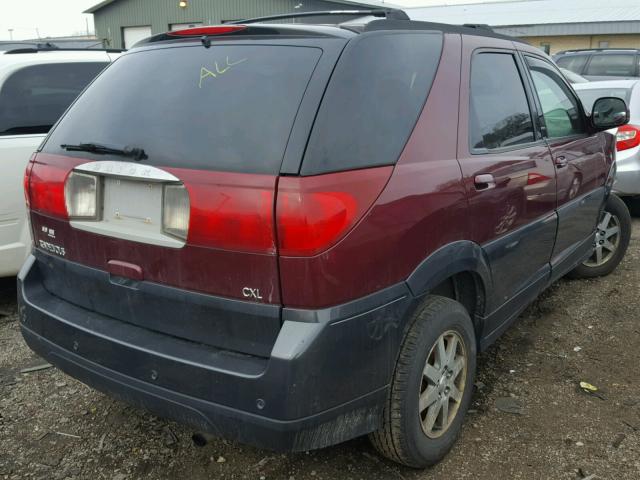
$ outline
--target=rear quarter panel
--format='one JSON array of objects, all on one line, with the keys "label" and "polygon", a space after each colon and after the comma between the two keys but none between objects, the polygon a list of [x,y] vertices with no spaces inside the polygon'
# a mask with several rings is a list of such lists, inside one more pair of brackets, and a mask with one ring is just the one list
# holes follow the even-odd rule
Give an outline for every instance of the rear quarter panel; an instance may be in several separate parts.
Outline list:
[{"label": "rear quarter panel", "polygon": [[289,307],[316,308],[334,305],[361,297],[406,279],[422,260],[443,245],[467,237],[466,209],[467,204],[459,166],[456,159],[461,40],[459,35],[446,33],[440,64],[424,109],[386,187],[369,211],[347,236],[329,250],[310,258],[280,257],[280,264],[283,304]]}]

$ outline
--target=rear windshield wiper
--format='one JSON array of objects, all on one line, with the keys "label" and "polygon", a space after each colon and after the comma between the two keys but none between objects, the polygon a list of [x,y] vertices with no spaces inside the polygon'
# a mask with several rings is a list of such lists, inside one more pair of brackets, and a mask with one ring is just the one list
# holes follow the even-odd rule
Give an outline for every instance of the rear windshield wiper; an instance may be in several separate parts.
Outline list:
[{"label": "rear windshield wiper", "polygon": [[137,161],[143,160],[148,158],[143,148],[129,147],[120,148],[97,144],[95,143],[81,143],[76,145],[70,144],[64,144],[60,145],[64,150],[71,151],[87,152],[97,154],[107,154],[131,158]]}]

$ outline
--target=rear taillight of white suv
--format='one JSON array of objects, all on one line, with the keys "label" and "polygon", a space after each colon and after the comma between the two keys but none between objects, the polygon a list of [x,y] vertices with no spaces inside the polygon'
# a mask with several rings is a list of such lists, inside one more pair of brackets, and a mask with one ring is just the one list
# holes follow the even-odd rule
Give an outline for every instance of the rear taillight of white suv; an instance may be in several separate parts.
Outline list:
[{"label": "rear taillight of white suv", "polygon": [[616,137],[616,151],[622,151],[630,149],[636,147],[640,145],[640,128],[636,126],[632,125],[624,125],[617,130]]}]

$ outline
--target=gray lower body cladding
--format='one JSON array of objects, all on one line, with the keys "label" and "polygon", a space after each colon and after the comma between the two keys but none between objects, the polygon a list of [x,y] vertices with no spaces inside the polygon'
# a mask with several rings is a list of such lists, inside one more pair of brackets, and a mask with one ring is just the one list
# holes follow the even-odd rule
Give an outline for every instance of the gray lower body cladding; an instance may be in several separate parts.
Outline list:
[{"label": "gray lower body cladding", "polygon": [[[61,299],[47,290],[42,278],[42,263],[31,256],[17,280],[22,335],[33,350],[71,376],[118,399],[188,425],[198,430],[259,447],[282,451],[299,451],[328,446],[371,432],[379,427],[388,386],[403,328],[403,319],[415,301],[399,286],[339,308],[315,312],[283,309],[283,326],[268,357],[254,356],[221,349],[172,336],[103,315]],[[339,317],[336,312],[345,312],[346,317]]]}]

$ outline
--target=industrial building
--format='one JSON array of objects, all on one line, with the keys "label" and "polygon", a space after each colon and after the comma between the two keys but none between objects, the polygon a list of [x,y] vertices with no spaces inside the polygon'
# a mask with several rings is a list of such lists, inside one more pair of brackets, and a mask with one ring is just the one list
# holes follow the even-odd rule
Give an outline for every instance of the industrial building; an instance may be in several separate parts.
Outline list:
[{"label": "industrial building", "polygon": [[412,19],[457,24],[473,23],[491,25],[497,32],[522,38],[530,43],[552,54],[562,50],[593,48],[640,48],[640,1],[618,0],[530,0],[526,1],[491,2],[471,4],[438,6],[404,9]]},{"label": "industrial building", "polygon": [[[561,50],[587,48],[640,48],[640,1],[618,0],[540,0],[496,1],[479,3],[457,4],[460,0],[449,0],[447,5],[412,8],[404,8],[412,19],[455,24],[490,24],[497,32],[522,38],[552,54]],[[169,30],[201,25],[226,23],[230,21],[276,14],[308,11],[390,7],[396,6],[382,0],[357,1],[353,0],[105,0],[84,12],[93,14],[97,37],[113,48],[127,48],[144,37]],[[438,0],[425,0],[425,3],[433,3]],[[335,22],[341,20],[334,17],[330,21]],[[314,17],[313,22],[323,21]]]},{"label": "industrial building", "polygon": [[338,10],[373,7],[377,8],[392,6],[384,1],[314,0],[105,0],[84,12],[93,14],[96,32],[96,36],[112,48],[128,48],[138,41],[153,34],[194,26],[219,24],[237,20],[277,14],[310,11]]}]

